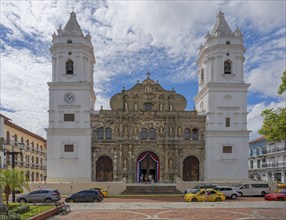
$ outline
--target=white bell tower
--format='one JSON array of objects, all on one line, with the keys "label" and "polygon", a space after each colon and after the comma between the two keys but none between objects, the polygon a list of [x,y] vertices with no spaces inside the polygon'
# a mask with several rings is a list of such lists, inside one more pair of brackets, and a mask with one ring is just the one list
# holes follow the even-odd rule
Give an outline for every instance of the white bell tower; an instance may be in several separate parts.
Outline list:
[{"label": "white bell tower", "polygon": [[249,132],[247,129],[247,90],[249,85],[244,82],[243,64],[245,59],[244,56],[245,49],[243,43],[243,37],[239,29],[233,33],[225,19],[224,13],[219,12],[212,32],[206,35],[206,42],[200,46],[199,56],[197,62],[199,68],[198,77],[198,94],[195,98],[196,110],[201,114],[206,115],[206,122],[205,145],[206,149],[205,162],[205,181],[224,180],[240,180],[248,178],[248,162]]},{"label": "white bell tower", "polygon": [[63,30],[59,27],[57,35],[53,34],[52,46],[50,49],[52,56],[52,82],[48,82],[49,90],[49,127],[46,129],[47,133],[47,181],[51,182],[56,181],[74,181],[87,182],[91,181],[91,138],[90,115],[94,107],[96,97],[93,88],[93,69],[95,62],[93,47],[90,40],[91,38],[88,33],[85,37],[76,19],[76,15],[73,11],[70,15],[69,20]]}]

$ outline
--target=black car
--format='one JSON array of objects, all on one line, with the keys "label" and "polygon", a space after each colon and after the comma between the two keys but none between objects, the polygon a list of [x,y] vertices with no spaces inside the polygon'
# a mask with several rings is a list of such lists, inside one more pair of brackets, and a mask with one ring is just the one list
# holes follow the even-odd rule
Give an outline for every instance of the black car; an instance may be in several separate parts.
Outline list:
[{"label": "black car", "polygon": [[71,203],[78,202],[101,202],[103,199],[103,197],[101,193],[97,190],[92,190],[93,189],[89,190],[84,190],[73,194],[69,196],[65,199],[65,202]]}]

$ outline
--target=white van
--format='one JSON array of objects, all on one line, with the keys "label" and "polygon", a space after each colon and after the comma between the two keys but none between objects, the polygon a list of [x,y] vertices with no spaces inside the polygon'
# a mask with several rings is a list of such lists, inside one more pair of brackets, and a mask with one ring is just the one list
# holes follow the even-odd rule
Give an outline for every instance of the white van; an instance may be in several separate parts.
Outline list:
[{"label": "white van", "polygon": [[270,193],[270,184],[268,183],[245,183],[236,186],[236,190],[237,190],[240,196],[264,196],[269,193]]}]

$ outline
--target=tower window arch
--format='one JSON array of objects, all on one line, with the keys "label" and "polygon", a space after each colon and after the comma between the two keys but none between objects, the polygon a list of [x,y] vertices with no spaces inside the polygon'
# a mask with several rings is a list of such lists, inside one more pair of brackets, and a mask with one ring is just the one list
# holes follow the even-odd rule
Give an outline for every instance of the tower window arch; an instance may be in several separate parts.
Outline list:
[{"label": "tower window arch", "polygon": [[198,130],[197,129],[193,129],[192,132],[192,139],[194,140],[198,140]]},{"label": "tower window arch", "polygon": [[69,59],[66,63],[66,74],[72,75],[73,73],[74,75],[74,65],[73,61]]},{"label": "tower window arch", "polygon": [[103,139],[104,137],[104,129],[102,128],[98,128],[97,131],[97,138],[99,139]]},{"label": "tower window arch", "polygon": [[142,129],[140,133],[140,137],[142,140],[146,140],[148,137],[148,133],[147,129],[143,128]]},{"label": "tower window arch", "polygon": [[224,63],[224,74],[231,74],[231,69],[232,71],[231,65],[232,65],[230,60],[226,60]]},{"label": "tower window arch", "polygon": [[225,125],[226,127],[230,127],[230,118],[229,117],[225,119]]},{"label": "tower window arch", "polygon": [[189,128],[185,128],[184,131],[184,138],[185,140],[189,140],[191,137],[191,133]]},{"label": "tower window arch", "polygon": [[112,139],[112,129],[110,128],[106,128],[105,131],[105,139]]},{"label": "tower window arch", "polygon": [[156,138],[156,130],[153,128],[152,127],[149,131],[149,137],[151,140],[155,140]]}]

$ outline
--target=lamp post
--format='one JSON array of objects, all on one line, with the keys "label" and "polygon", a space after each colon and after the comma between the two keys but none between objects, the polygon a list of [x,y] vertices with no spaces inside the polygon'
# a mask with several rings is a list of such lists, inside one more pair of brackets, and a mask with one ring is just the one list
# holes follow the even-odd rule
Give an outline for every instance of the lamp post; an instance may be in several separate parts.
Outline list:
[{"label": "lamp post", "polygon": [[[15,151],[17,152],[14,151],[14,146],[12,146],[12,152],[8,152],[4,151],[4,155],[11,155],[12,157],[12,161],[11,166],[12,164],[12,170],[16,169],[15,168],[15,155],[19,155],[18,154],[22,155],[22,150],[22,149],[20,149],[21,151],[19,152]],[[15,202],[16,201],[15,196],[15,192],[16,191],[12,190],[12,202]],[[25,143],[19,143],[15,142],[13,143],[21,146],[25,145],[23,144]]]}]

